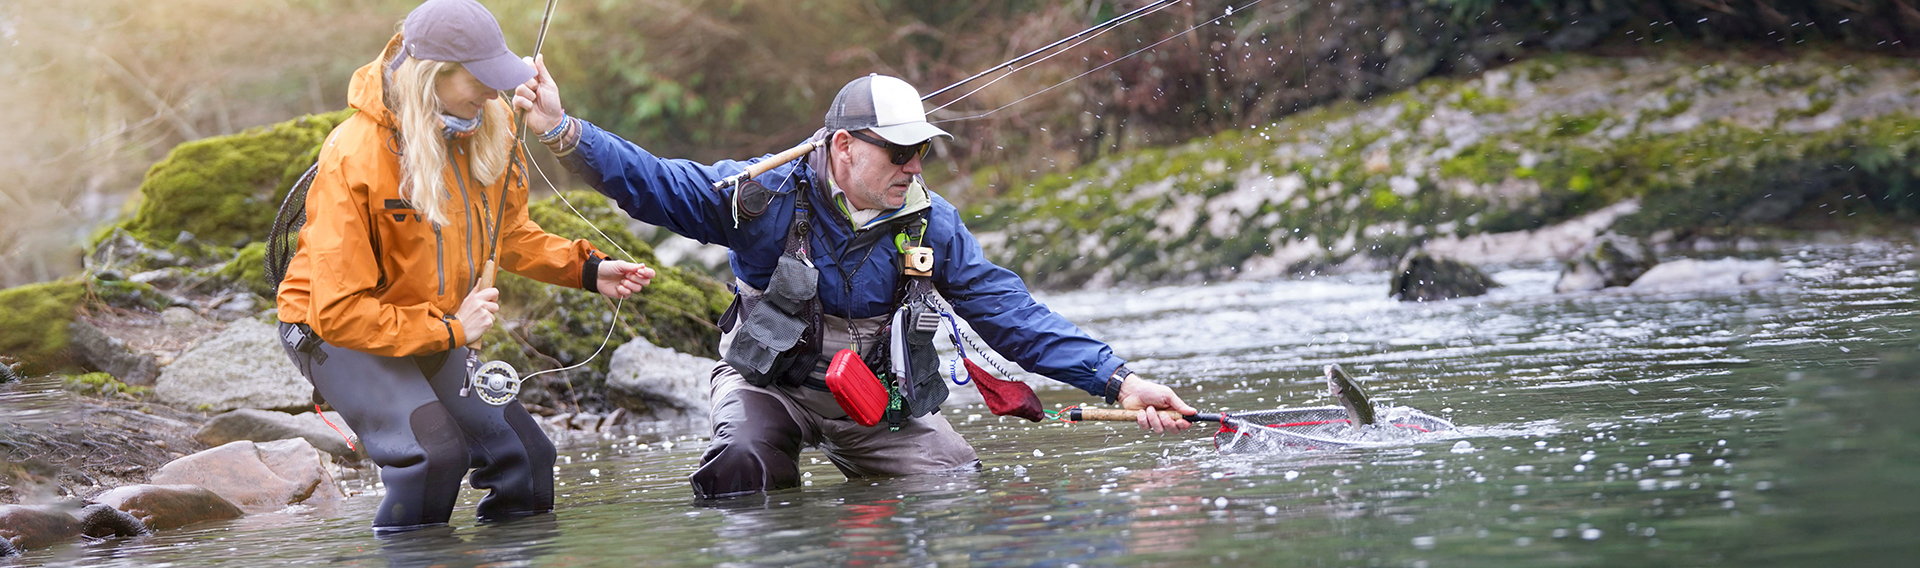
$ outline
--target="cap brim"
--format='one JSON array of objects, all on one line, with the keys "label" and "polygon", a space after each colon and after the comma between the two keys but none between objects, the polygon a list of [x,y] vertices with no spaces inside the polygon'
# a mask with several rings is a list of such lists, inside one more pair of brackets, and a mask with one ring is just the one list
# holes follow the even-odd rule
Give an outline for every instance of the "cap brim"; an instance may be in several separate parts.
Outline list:
[{"label": "cap brim", "polygon": [[511,91],[524,84],[535,76],[535,70],[509,51],[490,58],[462,63],[468,72],[489,88],[501,91]]},{"label": "cap brim", "polygon": [[949,133],[927,122],[922,121],[896,125],[871,127],[871,130],[890,142],[904,146],[919,144],[927,141],[937,136],[952,137]]}]

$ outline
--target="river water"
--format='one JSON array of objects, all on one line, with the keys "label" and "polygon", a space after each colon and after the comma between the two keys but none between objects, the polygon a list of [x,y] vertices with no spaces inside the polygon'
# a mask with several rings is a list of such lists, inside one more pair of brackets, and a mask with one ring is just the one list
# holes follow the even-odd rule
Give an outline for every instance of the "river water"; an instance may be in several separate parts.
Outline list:
[{"label": "river water", "polygon": [[[1910,246],[1868,243],[1782,250],[1786,279],[1771,285],[1682,293],[1553,295],[1554,267],[1522,265],[1493,272],[1505,286],[1481,298],[1421,304],[1388,301],[1385,273],[1048,295],[1042,299],[1133,359],[1132,368],[1170,384],[1202,410],[1248,410],[1329,404],[1318,368],[1341,363],[1383,404],[1421,409],[1457,422],[1459,430],[1367,449],[1222,455],[1214,449],[1208,427],[1162,436],[1143,434],[1130,424],[1033,423],[990,416],[978,403],[950,405],[945,412],[981,453],[982,473],[846,481],[817,451],[802,454],[807,487],[720,506],[692,504],[685,478],[696,467],[705,440],[605,439],[572,442],[562,448],[558,514],[505,525],[474,526],[470,514],[478,493],[467,491],[454,528],[379,541],[368,530],[377,487],[324,510],[303,507],[133,539],[36,551],[11,563],[62,566],[606,566],[651,565],[887,566],[1585,566],[1912,565],[1920,546],[1914,514],[1920,511],[1920,363],[1913,330],[1920,320]],[[1077,391],[1042,389],[1048,407],[1091,402]]]}]

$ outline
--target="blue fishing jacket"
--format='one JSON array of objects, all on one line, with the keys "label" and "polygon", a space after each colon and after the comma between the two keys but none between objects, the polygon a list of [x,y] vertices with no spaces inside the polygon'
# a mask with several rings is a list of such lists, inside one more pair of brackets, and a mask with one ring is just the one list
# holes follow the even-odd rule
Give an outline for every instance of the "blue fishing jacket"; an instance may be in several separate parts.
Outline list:
[{"label": "blue fishing jacket", "polygon": [[[708,166],[682,159],[664,159],[578,118],[582,131],[576,149],[560,159],[565,166],[637,219],[704,243],[727,246],[734,276],[757,289],[767,289],[794,214],[796,179],[811,179],[812,230],[808,232],[808,253],[819,272],[818,292],[824,314],[853,319],[887,315],[894,311],[901,273],[894,237],[913,215],[891,212],[857,230],[831,197],[824,175],[804,157],[774,168],[753,179],[776,194],[760,216],[735,220],[731,192],[711,189],[714,183],[765,157],[745,162],[723,161]],[[965,229],[954,206],[929,190],[924,192],[930,199],[923,245],[934,250],[933,286],[993,349],[1028,370],[1102,397],[1106,382],[1125,361],[1115,356],[1110,348],[1034,299],[1019,276],[988,261],[976,239]]]}]

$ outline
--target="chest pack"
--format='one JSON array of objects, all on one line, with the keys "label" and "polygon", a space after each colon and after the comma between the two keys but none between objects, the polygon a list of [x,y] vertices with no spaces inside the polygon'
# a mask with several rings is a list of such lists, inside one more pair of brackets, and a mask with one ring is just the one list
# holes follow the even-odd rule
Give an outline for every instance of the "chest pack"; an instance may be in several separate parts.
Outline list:
[{"label": "chest pack", "polygon": [[[733,337],[723,358],[752,385],[764,387],[773,385],[828,390],[825,382],[811,376],[824,358],[820,345],[822,307],[818,293],[819,269],[812,263],[806,243],[814,220],[809,196],[812,188],[804,185],[796,189],[795,214],[787,230],[780,257],[764,293],[738,293],[730,316],[722,317]],[[941,319],[933,298],[931,250],[923,246],[927,220],[923,212],[906,221],[904,230],[890,243],[875,243],[869,246],[892,245],[900,251],[895,263],[901,274],[894,296],[897,307],[881,334],[889,340],[878,342],[860,357],[887,389],[889,399],[883,418],[896,429],[907,420],[934,412],[950,393],[938,370],[938,355],[932,343]]]}]

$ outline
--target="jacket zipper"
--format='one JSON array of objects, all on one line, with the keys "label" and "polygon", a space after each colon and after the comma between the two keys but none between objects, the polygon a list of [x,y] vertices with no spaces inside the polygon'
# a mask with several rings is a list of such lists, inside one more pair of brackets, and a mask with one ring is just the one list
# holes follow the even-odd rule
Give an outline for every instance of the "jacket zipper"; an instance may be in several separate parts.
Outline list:
[{"label": "jacket zipper", "polygon": [[[473,249],[474,233],[474,217],[471,210],[472,200],[466,185],[457,157],[454,161],[453,168],[457,186],[461,189],[463,201],[463,210],[466,220],[467,236],[465,250],[469,267],[467,287],[471,289],[477,284],[478,268],[474,261]],[[453,149],[461,155],[465,155],[465,151],[457,145],[453,145]]]},{"label": "jacket zipper", "polygon": [[446,281],[444,267],[444,243],[441,228],[437,225],[433,227],[436,244],[436,271],[438,275],[439,284],[438,295],[442,296],[446,295]]}]

